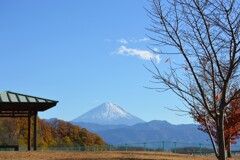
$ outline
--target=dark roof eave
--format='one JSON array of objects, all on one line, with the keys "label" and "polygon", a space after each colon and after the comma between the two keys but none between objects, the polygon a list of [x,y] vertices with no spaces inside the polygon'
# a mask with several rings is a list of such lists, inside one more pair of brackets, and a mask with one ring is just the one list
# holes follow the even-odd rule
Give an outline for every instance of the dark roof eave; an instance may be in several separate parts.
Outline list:
[{"label": "dark roof eave", "polygon": [[29,102],[25,102],[21,103],[17,102],[1,102],[0,105],[0,111],[13,111],[11,110],[20,111],[26,111],[31,110],[40,111],[44,111],[53,107],[58,103],[58,101],[54,101],[54,102],[49,103],[43,102],[44,103],[37,102],[39,103],[31,102],[33,103]]}]

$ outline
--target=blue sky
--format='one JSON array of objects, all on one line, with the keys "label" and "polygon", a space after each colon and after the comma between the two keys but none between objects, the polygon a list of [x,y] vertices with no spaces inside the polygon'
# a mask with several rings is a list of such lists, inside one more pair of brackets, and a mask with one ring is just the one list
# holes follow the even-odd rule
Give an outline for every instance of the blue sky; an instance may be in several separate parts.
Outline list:
[{"label": "blue sky", "polygon": [[[175,106],[183,107],[182,102],[173,93],[169,92],[160,93],[144,88],[144,86],[152,87],[151,75],[143,66],[152,67],[150,59],[151,57],[160,69],[167,69],[167,64],[163,63],[168,57],[159,55],[155,55],[149,51],[147,46],[152,42],[145,36],[151,34],[145,29],[150,26],[151,22],[147,16],[144,7],[149,8],[150,3],[146,0],[72,0],[68,1],[64,0],[28,0],[2,0],[0,3],[0,46],[1,66],[0,70],[1,74],[1,91],[8,90],[47,98],[59,101],[58,105],[54,108],[38,115],[42,118],[51,118],[56,117],[67,121],[71,120],[104,102],[111,101],[123,107],[124,109],[146,121],[155,120],[166,120],[174,124],[187,123],[193,123],[192,119],[187,116],[177,116],[175,112],[169,111],[164,107],[174,108]],[[164,50],[168,48],[160,48]]]}]

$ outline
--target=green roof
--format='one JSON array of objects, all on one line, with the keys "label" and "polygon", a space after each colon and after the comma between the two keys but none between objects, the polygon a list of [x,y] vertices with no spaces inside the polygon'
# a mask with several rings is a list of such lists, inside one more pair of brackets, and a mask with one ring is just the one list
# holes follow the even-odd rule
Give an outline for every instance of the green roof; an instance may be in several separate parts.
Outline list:
[{"label": "green roof", "polygon": [[56,103],[57,101],[47,99],[33,96],[22,94],[14,92],[8,91],[4,91],[6,92],[1,92],[0,95],[0,104],[1,102],[14,103]]},{"label": "green roof", "polygon": [[58,102],[58,101],[42,98],[34,96],[28,95],[23,94],[9,91],[4,91],[6,92],[0,92],[0,112],[5,111],[11,111],[9,110],[18,111],[26,111],[30,109],[40,111],[44,111],[50,108],[55,106]]}]

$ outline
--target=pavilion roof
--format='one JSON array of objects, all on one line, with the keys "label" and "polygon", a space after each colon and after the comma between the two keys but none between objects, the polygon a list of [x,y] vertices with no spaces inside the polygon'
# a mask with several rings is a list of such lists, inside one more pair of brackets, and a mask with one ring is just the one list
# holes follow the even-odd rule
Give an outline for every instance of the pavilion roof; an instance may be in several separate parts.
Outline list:
[{"label": "pavilion roof", "polygon": [[37,111],[44,111],[50,108],[55,106],[58,102],[58,101],[42,98],[34,96],[28,95],[23,94],[9,91],[4,91],[6,92],[0,92],[0,112],[5,111],[12,111],[16,112],[23,111],[30,111],[28,110]]}]

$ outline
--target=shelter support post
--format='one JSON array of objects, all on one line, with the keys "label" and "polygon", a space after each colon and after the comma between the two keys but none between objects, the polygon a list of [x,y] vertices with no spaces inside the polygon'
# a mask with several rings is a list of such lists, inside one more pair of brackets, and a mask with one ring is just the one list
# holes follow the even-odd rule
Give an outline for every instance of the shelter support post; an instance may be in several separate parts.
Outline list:
[{"label": "shelter support post", "polygon": [[35,152],[37,149],[37,111],[35,111],[34,114],[34,138],[33,143]]},{"label": "shelter support post", "polygon": [[28,151],[32,150],[31,149],[31,111],[28,111]]}]

